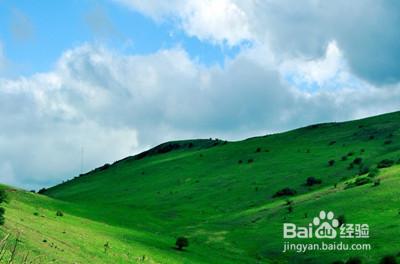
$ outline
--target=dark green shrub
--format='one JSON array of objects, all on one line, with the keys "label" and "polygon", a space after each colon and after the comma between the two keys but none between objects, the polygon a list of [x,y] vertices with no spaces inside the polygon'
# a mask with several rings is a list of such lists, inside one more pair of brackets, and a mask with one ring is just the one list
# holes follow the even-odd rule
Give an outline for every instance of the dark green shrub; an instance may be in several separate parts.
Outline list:
[{"label": "dark green shrub", "polygon": [[318,179],[314,177],[308,177],[306,181],[306,186],[312,186],[317,184],[321,184],[322,182],[322,180],[320,179]]},{"label": "dark green shrub", "polygon": [[392,167],[390,166],[394,165],[394,161],[393,160],[385,159],[381,161],[380,161],[377,166],[379,168],[383,168]]},{"label": "dark green shrub", "polygon": [[370,179],[366,177],[359,177],[361,178],[357,178],[354,183],[356,186],[360,186],[371,182],[371,179]]},{"label": "dark green shrub", "polygon": [[370,172],[370,168],[367,166],[361,166],[359,171],[359,175],[363,175],[368,173]]},{"label": "dark green shrub", "polygon": [[384,256],[379,263],[382,264],[396,264],[398,263],[395,256],[389,255],[388,256]]},{"label": "dark green shrub", "polygon": [[392,140],[386,140],[385,142],[384,140],[384,145],[388,145],[392,143]]},{"label": "dark green shrub", "polygon": [[43,194],[48,190],[45,188],[41,188],[38,192],[38,194]]},{"label": "dark green shrub", "polygon": [[351,258],[347,260],[346,264],[362,264],[362,262],[361,258],[357,257],[351,257]]},{"label": "dark green shrub", "polygon": [[38,216],[39,216],[39,213],[38,212],[34,212],[33,215]]},{"label": "dark green shrub", "polygon": [[0,189],[0,203],[6,202],[7,196],[5,189]]},{"label": "dark green shrub", "polygon": [[368,177],[372,177],[370,178],[376,177],[379,173],[379,169],[375,167],[376,168],[371,169],[368,175]]},{"label": "dark green shrub", "polygon": [[256,150],[257,153],[261,152],[261,148],[259,146]]},{"label": "dark green shrub", "polygon": [[330,146],[336,144],[336,141],[330,141],[329,144]]},{"label": "dark green shrub", "polygon": [[342,214],[343,215],[339,215],[337,219],[339,224],[339,226],[341,226],[346,223],[346,220],[344,215]]},{"label": "dark green shrub", "polygon": [[0,225],[4,225],[5,219],[4,215],[5,211],[6,210],[2,207],[0,207]]},{"label": "dark green shrub", "polygon": [[358,157],[353,160],[353,164],[358,165],[360,165],[362,162],[362,158]]},{"label": "dark green shrub", "polygon": [[296,194],[297,193],[296,190],[293,189],[288,187],[286,187],[276,192],[273,196],[273,198],[283,196],[292,196]]},{"label": "dark green shrub", "polygon": [[329,160],[328,163],[329,166],[333,166],[335,164],[335,160]]},{"label": "dark green shrub", "polygon": [[244,162],[242,160],[238,160],[238,163],[241,164]]},{"label": "dark green shrub", "polygon": [[347,186],[344,188],[347,189],[363,185],[367,184],[371,182],[371,179],[367,177],[358,177],[360,178],[355,178],[357,179],[353,182],[347,183]]},{"label": "dark green shrub", "polygon": [[287,209],[288,209],[288,213],[292,213],[293,211],[294,210],[292,205],[289,205]]},{"label": "dark green shrub", "polygon": [[[5,190],[4,189],[0,189],[0,204],[6,202],[7,198],[7,195]],[[5,214],[5,209],[2,207],[0,207],[0,225],[3,225],[5,221],[4,212]]]},{"label": "dark green shrub", "polygon": [[58,216],[62,217],[64,215],[62,211],[58,210],[56,213],[56,216]]},{"label": "dark green shrub", "polygon": [[354,154],[354,152],[352,151],[348,153],[347,156],[353,156]]},{"label": "dark green shrub", "polygon": [[182,249],[189,246],[189,242],[187,238],[185,237],[178,237],[175,244],[176,248],[176,249],[180,250],[184,250]]},{"label": "dark green shrub", "polygon": [[344,161],[346,161],[347,160],[347,156],[342,156],[341,160]]},{"label": "dark green shrub", "polygon": [[252,159],[248,159],[247,163],[253,163],[254,161],[254,159],[250,158]]},{"label": "dark green shrub", "polygon": [[371,140],[375,139],[375,136],[372,135],[368,138]]}]

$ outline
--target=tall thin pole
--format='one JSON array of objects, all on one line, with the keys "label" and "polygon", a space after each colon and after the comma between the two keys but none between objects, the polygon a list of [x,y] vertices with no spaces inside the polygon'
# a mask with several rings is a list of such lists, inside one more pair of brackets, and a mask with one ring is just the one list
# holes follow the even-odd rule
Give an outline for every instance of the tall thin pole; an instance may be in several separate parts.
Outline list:
[{"label": "tall thin pole", "polygon": [[81,164],[80,169],[80,174],[83,174],[84,157],[84,148],[85,147],[81,146],[81,162],[80,166]]}]

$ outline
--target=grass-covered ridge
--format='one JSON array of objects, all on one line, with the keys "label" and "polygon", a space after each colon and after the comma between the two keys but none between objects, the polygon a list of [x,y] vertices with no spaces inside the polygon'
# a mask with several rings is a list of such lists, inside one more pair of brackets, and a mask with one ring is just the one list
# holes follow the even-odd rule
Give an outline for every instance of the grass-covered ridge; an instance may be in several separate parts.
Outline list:
[{"label": "grass-covered ridge", "polygon": [[[100,262],[109,258],[118,263],[135,263],[142,254],[148,263],[319,263],[322,257],[327,264],[335,260],[344,260],[353,255],[360,255],[366,263],[378,263],[382,255],[397,255],[400,251],[397,243],[390,243],[394,237],[400,237],[399,191],[400,183],[400,166],[396,165],[400,158],[400,112],[349,122],[314,125],[283,133],[233,142],[209,140],[173,142],[164,144],[149,151],[106,166],[49,189],[45,193],[48,197],[19,191],[9,194],[13,197],[6,209],[6,229],[11,230],[24,226],[21,239],[27,243],[27,248],[32,248],[61,259],[64,254],[56,254],[30,232],[41,230],[42,236],[57,237],[60,243],[66,242],[84,246],[84,252],[69,250],[70,258],[80,261],[86,258],[93,258]],[[306,224],[321,210],[333,210],[337,215],[344,214],[348,222],[370,223],[371,237],[368,241],[373,247],[372,252],[334,252],[299,254],[294,253],[282,254],[282,223],[288,221]],[[187,250],[182,252],[172,249],[177,236],[188,236],[190,245]],[[62,228],[78,229],[67,238],[63,238]],[[111,246],[108,252],[104,252],[103,246],[108,240]],[[76,238],[76,233],[85,233],[84,241]],[[64,211],[64,216],[56,217],[56,210]],[[40,229],[41,226],[48,226],[48,232]],[[37,210],[44,218],[33,214]],[[291,201],[289,211],[287,199]]]}]

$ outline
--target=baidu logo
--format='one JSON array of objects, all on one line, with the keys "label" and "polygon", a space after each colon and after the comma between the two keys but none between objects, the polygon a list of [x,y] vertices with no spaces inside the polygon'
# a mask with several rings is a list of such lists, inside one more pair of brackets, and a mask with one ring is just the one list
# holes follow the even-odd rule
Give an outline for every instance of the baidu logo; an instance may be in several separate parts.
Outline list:
[{"label": "baidu logo", "polygon": [[334,219],[334,214],[335,213],[331,212],[326,213],[325,211],[321,211],[318,217],[313,218],[313,225],[317,227],[315,231],[315,237],[321,239],[326,238],[333,239],[337,237],[337,233],[336,228],[339,227],[339,221],[336,219]]}]

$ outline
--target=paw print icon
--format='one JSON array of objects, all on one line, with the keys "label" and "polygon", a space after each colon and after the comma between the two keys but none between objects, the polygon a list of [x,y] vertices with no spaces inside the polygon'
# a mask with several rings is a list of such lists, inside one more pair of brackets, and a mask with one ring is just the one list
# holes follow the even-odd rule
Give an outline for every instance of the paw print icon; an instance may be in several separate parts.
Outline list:
[{"label": "paw print icon", "polygon": [[337,233],[336,229],[339,225],[339,224],[338,220],[334,218],[334,214],[335,213],[331,212],[326,213],[325,211],[321,211],[318,216],[313,219],[313,225],[317,227],[315,231],[315,237],[321,239],[325,238],[332,239],[333,239],[337,237]]}]

